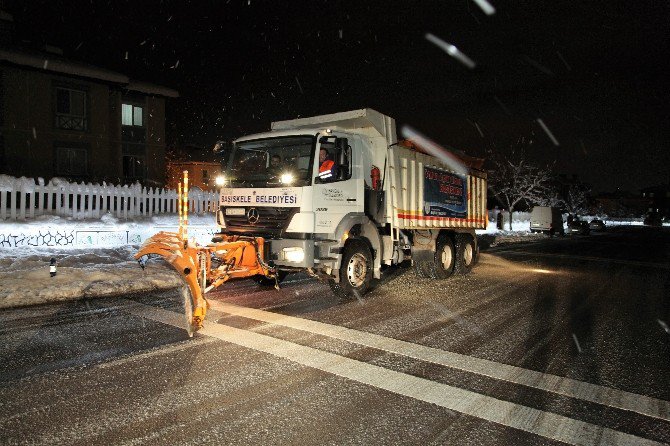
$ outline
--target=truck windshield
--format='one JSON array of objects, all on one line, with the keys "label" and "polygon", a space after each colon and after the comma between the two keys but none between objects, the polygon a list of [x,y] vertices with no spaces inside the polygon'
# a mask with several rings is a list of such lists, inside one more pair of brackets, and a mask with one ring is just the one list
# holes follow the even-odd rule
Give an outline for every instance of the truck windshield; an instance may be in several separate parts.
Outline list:
[{"label": "truck windshield", "polygon": [[236,144],[229,160],[226,175],[232,187],[273,187],[304,186],[310,184],[311,176],[312,157],[315,138],[311,136],[306,135],[261,139],[241,142]]}]

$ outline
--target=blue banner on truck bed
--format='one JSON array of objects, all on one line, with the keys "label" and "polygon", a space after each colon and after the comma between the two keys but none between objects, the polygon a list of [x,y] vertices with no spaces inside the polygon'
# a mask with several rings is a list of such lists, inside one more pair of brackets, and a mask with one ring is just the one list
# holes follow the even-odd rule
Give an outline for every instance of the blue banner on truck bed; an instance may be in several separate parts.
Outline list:
[{"label": "blue banner on truck bed", "polygon": [[467,184],[465,176],[426,167],[424,169],[424,216],[430,216],[452,218],[466,218],[467,210]]}]

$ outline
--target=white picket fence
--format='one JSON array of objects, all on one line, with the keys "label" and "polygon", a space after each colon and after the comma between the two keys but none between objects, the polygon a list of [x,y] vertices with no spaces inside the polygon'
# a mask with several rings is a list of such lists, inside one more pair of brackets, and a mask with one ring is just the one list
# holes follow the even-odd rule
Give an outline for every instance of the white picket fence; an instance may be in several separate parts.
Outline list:
[{"label": "white picket fence", "polygon": [[[0,220],[24,220],[43,215],[54,215],[78,219],[97,219],[108,213],[118,218],[126,219],[141,216],[151,216],[159,214],[176,214],[178,197],[175,190],[143,187],[139,184],[122,186],[76,183],[69,183],[57,180],[45,185],[41,178],[36,181],[26,177],[16,178],[0,174]],[[218,195],[214,192],[196,189],[189,189],[189,209],[191,213],[200,214],[214,212],[218,205]]]}]

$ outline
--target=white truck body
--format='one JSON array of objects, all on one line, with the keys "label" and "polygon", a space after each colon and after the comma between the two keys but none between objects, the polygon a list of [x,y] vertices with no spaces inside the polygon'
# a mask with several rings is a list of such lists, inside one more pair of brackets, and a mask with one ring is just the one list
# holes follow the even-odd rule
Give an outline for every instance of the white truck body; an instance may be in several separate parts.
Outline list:
[{"label": "white truck body", "polygon": [[[435,157],[398,145],[394,119],[371,109],[361,109],[352,111],[272,123],[270,132],[246,136],[235,141],[226,172],[228,184],[221,189],[220,204],[217,221],[223,233],[262,236],[266,239],[266,260],[285,270],[306,269],[340,283],[343,255],[347,258],[347,244],[356,238],[369,246],[373,276],[379,279],[383,265],[397,264],[409,258],[432,262],[439,257],[438,249],[450,244],[455,257],[460,243],[476,253],[475,228],[486,228],[486,174],[470,168],[465,175],[456,173],[443,161]],[[323,183],[317,175],[320,167],[319,152],[323,148],[336,157],[338,177]],[[277,155],[286,163],[280,168],[295,173],[287,177],[298,181],[279,182],[276,178],[286,178],[279,169],[273,175],[262,173],[272,169],[270,159]],[[447,274],[450,266],[444,263]],[[245,156],[257,164],[247,162]]]}]

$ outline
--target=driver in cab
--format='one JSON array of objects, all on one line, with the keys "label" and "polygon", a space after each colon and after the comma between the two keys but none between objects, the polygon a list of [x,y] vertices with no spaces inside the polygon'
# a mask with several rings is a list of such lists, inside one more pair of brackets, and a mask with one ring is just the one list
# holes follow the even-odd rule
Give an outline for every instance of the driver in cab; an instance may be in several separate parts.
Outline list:
[{"label": "driver in cab", "polygon": [[273,154],[270,160],[270,163],[267,170],[269,174],[273,177],[279,177],[281,173],[282,167],[282,161],[280,156],[276,154]]},{"label": "driver in cab", "polygon": [[337,175],[337,166],[330,155],[326,149],[320,148],[319,159],[320,164],[318,177],[324,182],[329,182],[335,180]]}]

